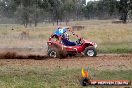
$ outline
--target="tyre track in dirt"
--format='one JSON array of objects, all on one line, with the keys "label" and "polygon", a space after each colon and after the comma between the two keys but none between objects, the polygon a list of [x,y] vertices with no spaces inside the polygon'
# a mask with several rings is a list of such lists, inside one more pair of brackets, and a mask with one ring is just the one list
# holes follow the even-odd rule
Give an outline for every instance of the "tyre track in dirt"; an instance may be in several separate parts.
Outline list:
[{"label": "tyre track in dirt", "polygon": [[0,56],[0,66],[6,66],[4,65],[11,66],[27,66],[25,65],[32,66],[42,66],[49,69],[62,68],[66,69],[67,68],[80,68],[85,67],[94,68],[96,70],[132,70],[132,54],[128,55],[98,55],[98,57],[68,57],[64,59],[60,59],[48,58],[47,56],[43,55],[33,55],[29,54],[25,55],[21,55],[14,52],[15,53],[11,52],[7,52],[5,53],[1,53]]}]

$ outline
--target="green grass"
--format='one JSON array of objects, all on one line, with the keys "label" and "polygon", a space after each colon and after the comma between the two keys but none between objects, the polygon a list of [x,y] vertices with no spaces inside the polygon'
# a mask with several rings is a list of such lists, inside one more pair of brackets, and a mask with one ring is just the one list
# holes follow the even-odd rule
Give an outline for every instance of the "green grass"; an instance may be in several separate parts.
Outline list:
[{"label": "green grass", "polygon": [[102,49],[97,49],[97,52],[100,53],[108,53],[106,54],[110,53],[113,54],[111,53],[115,54],[119,54],[126,53],[127,54],[132,53],[132,49],[130,48],[124,48],[126,47],[122,48],[115,48],[111,47],[113,48],[109,47],[104,48],[106,49],[100,48]]},{"label": "green grass", "polygon": [[[79,83],[79,81],[81,77],[81,69],[64,69],[58,68],[51,70],[49,70],[43,67],[39,66],[20,66],[22,67],[14,66],[1,66],[0,69],[0,88],[82,88],[82,87]],[[128,80],[127,79],[132,81],[132,75],[131,77],[132,72],[131,70],[125,71],[100,71],[91,69],[90,71],[92,79],[124,79]],[[89,88],[98,88],[93,86]],[[116,88],[120,88],[120,85],[119,87]],[[99,88],[103,88],[102,87],[99,87]],[[103,87],[104,88],[106,88],[107,87]],[[109,88],[111,88],[110,86]],[[113,88],[115,88],[114,86]]]},{"label": "green grass", "polygon": [[120,70],[122,71],[104,71],[100,72],[97,76],[98,76],[98,79],[112,79],[110,80],[115,79],[116,80],[117,79],[121,80],[125,79],[130,80],[132,81],[132,75],[131,77],[132,71],[130,70],[126,71]]},{"label": "green grass", "polygon": [[114,53],[118,54],[125,53],[132,53],[132,46],[131,48],[132,43],[108,43],[110,44],[106,43],[108,44],[99,44],[97,50],[99,53]]}]

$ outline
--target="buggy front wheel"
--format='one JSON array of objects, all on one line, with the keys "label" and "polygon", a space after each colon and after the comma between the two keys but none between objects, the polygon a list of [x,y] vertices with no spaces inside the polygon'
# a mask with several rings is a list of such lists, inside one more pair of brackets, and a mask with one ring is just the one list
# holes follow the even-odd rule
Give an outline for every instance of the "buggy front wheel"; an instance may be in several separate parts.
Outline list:
[{"label": "buggy front wheel", "polygon": [[94,57],[98,54],[97,53],[96,49],[92,46],[89,47],[88,47],[84,50],[84,54],[85,56]]}]

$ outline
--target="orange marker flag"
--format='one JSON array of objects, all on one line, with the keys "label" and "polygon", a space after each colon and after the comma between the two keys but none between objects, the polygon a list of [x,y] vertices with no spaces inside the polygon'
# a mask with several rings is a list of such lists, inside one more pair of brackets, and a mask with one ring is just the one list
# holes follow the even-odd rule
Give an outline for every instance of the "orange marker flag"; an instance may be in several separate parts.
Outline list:
[{"label": "orange marker flag", "polygon": [[89,76],[88,71],[84,71],[84,68],[82,68],[82,77],[88,77]]}]

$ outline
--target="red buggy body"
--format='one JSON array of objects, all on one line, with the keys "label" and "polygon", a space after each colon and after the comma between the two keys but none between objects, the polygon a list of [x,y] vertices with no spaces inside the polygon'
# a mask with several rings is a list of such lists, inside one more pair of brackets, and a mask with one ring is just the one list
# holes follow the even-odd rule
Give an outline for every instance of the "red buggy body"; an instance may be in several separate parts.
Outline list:
[{"label": "red buggy body", "polygon": [[[79,54],[84,54],[82,55],[93,57],[97,55],[97,51],[96,50],[97,44],[88,40],[86,40],[80,37],[73,32],[74,31],[69,30],[69,28],[58,28],[54,34],[52,35],[51,36],[49,39],[48,43],[47,41],[48,48],[47,52],[49,57],[51,57],[58,58],[56,57],[61,58],[68,56],[73,56]],[[62,42],[62,35],[67,32],[68,31],[69,31],[79,39],[76,41],[76,45],[72,46],[64,45]]]}]

